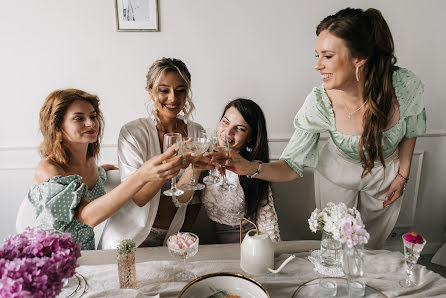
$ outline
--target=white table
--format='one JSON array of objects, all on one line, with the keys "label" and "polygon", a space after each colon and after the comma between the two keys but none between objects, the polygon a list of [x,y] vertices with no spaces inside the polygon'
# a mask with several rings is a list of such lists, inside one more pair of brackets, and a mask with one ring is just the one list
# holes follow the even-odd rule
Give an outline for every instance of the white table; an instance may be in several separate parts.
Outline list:
[{"label": "white table", "polygon": [[[137,290],[119,289],[116,260],[116,251],[112,250],[92,251],[83,251],[81,257],[78,262],[80,266],[77,270],[87,280],[89,288],[83,297],[142,297],[159,294],[163,297],[176,297],[187,282],[173,282],[173,276],[176,271],[181,269],[182,264],[169,255],[167,247],[157,247],[155,248],[138,248],[136,252],[136,265],[138,286]],[[239,244],[211,245],[200,245],[197,255],[187,260],[187,269],[193,271],[198,276],[216,272],[229,272],[240,273],[255,279],[264,285],[272,297],[292,297],[299,285],[314,279],[325,277],[314,271],[314,266],[307,258],[311,250],[318,250],[320,245],[319,241],[307,240],[309,241],[286,241],[275,244],[275,263],[276,267],[291,254],[298,255],[278,274],[269,274],[254,276],[246,274],[239,268],[240,248]],[[418,264],[415,269],[419,283],[417,287],[406,289],[400,287],[398,281],[406,276],[402,253],[381,250],[379,251],[366,251],[364,280],[368,286],[375,288],[388,297],[402,296],[407,297],[415,297],[446,296],[446,279]],[[302,289],[296,297],[301,297],[300,293],[309,293],[313,291],[313,295],[317,295],[317,280],[310,283]],[[366,294],[371,297],[384,297],[378,293],[368,288]],[[66,288],[63,293],[73,292],[71,288]],[[337,280],[341,285],[345,280]],[[342,297],[342,289],[337,297]]]}]

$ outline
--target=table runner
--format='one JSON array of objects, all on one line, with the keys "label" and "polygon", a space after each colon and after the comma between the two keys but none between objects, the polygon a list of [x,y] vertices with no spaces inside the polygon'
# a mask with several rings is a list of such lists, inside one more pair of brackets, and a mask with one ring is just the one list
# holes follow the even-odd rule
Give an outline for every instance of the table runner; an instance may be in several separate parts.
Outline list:
[{"label": "table runner", "polygon": [[[119,289],[117,270],[117,264],[93,265],[83,264],[76,270],[88,280],[89,288],[84,297],[144,297],[159,294],[163,297],[177,297],[178,292],[185,286],[187,282],[178,282],[173,280],[174,273],[182,268],[182,263],[167,256],[166,260],[141,262],[136,264],[138,289],[134,290],[126,289]],[[365,251],[365,275],[363,279],[367,285],[377,289],[388,297],[419,297],[446,296],[446,279],[420,265],[416,265],[415,270],[419,285],[409,289],[401,288],[397,282],[405,277],[405,268],[402,254],[398,252],[382,251]],[[310,252],[298,252],[296,257],[279,274],[250,275],[243,272],[240,268],[238,258],[227,259],[221,258],[198,260],[194,256],[187,264],[187,269],[192,271],[198,276],[216,272],[229,272],[240,273],[255,279],[264,285],[272,297],[292,297],[298,286],[310,280],[325,277],[315,271],[313,265],[307,258]],[[282,253],[275,257],[275,266],[278,267],[290,254]],[[305,295],[318,296],[318,286],[312,286],[310,290],[306,288]],[[378,293],[367,291],[368,297],[384,297]],[[223,248],[215,247],[216,255],[224,256]],[[226,254],[235,255],[234,247],[229,247]],[[166,247],[158,249],[168,251]]]}]

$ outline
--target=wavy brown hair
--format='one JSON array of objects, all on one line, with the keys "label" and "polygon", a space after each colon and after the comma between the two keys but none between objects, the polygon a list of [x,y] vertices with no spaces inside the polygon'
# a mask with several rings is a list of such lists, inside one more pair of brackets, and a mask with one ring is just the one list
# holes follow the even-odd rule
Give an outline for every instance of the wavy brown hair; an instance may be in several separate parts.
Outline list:
[{"label": "wavy brown hair", "polygon": [[66,89],[54,91],[48,95],[40,111],[40,130],[43,136],[43,140],[40,146],[40,153],[43,158],[47,157],[57,163],[63,168],[66,168],[70,161],[70,152],[62,141],[62,134],[61,126],[68,108],[75,100],[84,100],[91,103],[96,113],[99,124],[98,131],[98,137],[96,142],[88,144],[87,157],[92,157],[96,158],[99,154],[100,150],[100,141],[102,137],[104,124],[103,117],[99,105],[99,97],[78,89]]},{"label": "wavy brown hair", "polygon": [[352,57],[366,59],[360,74],[364,79],[363,98],[369,102],[363,117],[363,132],[360,139],[358,148],[363,168],[362,177],[372,172],[375,160],[378,156],[381,162],[385,166],[382,150],[382,134],[388,124],[394,96],[394,89],[392,83],[392,75],[395,68],[396,58],[394,54],[394,42],[388,25],[379,10],[371,8],[366,10],[346,8],[322,20],[315,31],[317,35],[326,30],[345,41]]}]

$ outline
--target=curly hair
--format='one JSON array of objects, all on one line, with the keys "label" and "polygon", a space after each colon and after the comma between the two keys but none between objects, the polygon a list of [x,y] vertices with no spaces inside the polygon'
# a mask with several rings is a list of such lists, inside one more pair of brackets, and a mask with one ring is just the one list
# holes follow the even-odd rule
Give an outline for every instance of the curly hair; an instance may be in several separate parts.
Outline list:
[{"label": "curly hair", "polygon": [[49,158],[58,164],[63,168],[66,168],[70,161],[70,151],[62,141],[62,132],[61,127],[67,110],[72,103],[77,100],[84,100],[91,103],[96,113],[99,125],[98,130],[98,136],[96,142],[88,144],[87,157],[92,157],[97,158],[100,151],[100,140],[102,139],[104,123],[103,117],[99,105],[99,97],[78,89],[64,89],[51,92],[47,97],[40,111],[40,130],[43,136],[43,140],[40,146],[40,153],[42,157]]}]

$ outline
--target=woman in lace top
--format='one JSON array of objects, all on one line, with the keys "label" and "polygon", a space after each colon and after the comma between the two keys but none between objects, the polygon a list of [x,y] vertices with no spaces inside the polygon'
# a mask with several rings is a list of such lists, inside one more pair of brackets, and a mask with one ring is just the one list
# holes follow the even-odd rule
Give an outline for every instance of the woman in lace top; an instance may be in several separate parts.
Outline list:
[{"label": "woman in lace top", "polygon": [[[230,243],[239,242],[240,219],[244,216],[257,224],[260,231],[268,233],[272,241],[280,241],[280,235],[277,216],[274,206],[273,198],[269,182],[263,180],[251,179],[244,176],[239,176],[233,172],[227,170],[227,181],[235,186],[234,190],[221,191],[218,184],[209,184],[203,191],[201,200],[206,209],[208,217],[215,223],[217,243]],[[220,144],[225,142],[222,138],[226,135],[231,149],[237,152],[248,160],[257,160],[256,163],[269,161],[269,152],[267,138],[266,122],[261,108],[253,100],[239,98],[229,102],[225,108],[217,129]],[[249,223],[245,222],[242,227],[244,233],[253,228]]]},{"label": "woman in lace top", "polygon": [[[304,167],[316,167],[315,175],[316,205],[320,208],[325,206],[329,201],[346,203],[350,207],[357,207],[370,234],[369,247],[380,248],[396,223],[402,202],[401,198],[408,179],[416,137],[424,134],[426,127],[426,115],[422,97],[424,85],[412,72],[395,66],[394,45],[390,29],[380,12],[375,9],[364,10],[347,8],[323,19],[317,28],[316,57],[315,69],[320,72],[323,85],[312,90],[294,119],[295,131],[278,162],[266,164],[257,178],[272,181],[290,181],[302,176]],[[256,171],[258,165],[233,154],[230,169],[239,174],[250,175]],[[321,132],[328,132],[331,138],[319,153],[319,138]]]},{"label": "woman in lace top", "polygon": [[40,129],[44,138],[40,148],[43,159],[36,168],[33,184],[28,193],[28,198],[36,210],[36,224],[41,228],[70,233],[75,241],[81,243],[81,249],[95,249],[95,244],[93,228],[116,212],[126,202],[149,181],[163,180],[176,175],[181,168],[181,158],[163,164],[164,159],[171,157],[177,149],[172,147],[162,155],[157,156],[147,162],[127,180],[106,195],[103,185],[106,179],[105,169],[114,168],[110,165],[96,167],[96,159],[100,149],[100,141],[103,130],[103,120],[98,97],[83,91],[75,89],[53,91],[46,99],[40,112]]}]

